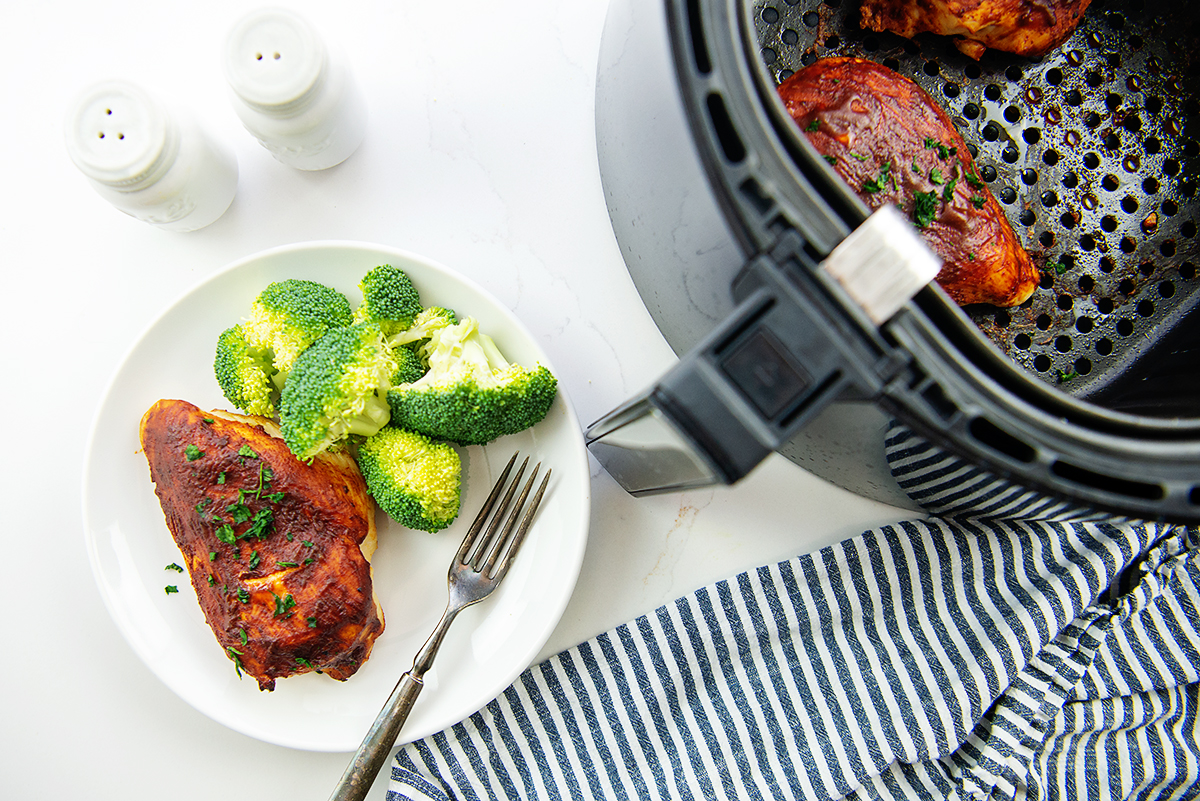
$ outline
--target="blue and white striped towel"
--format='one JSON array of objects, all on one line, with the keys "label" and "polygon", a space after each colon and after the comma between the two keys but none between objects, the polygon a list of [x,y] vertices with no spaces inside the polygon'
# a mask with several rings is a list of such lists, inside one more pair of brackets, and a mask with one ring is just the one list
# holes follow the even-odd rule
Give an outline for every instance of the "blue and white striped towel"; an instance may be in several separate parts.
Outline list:
[{"label": "blue and white striped towel", "polygon": [[1013,487],[897,428],[888,436],[888,459],[897,481],[935,517],[875,529],[839,544],[713,584],[536,665],[487,707],[460,724],[401,749],[392,768],[388,799],[695,799],[957,798],[1046,799],[1193,798],[1200,796],[1200,539],[1194,528],[1107,518]]}]

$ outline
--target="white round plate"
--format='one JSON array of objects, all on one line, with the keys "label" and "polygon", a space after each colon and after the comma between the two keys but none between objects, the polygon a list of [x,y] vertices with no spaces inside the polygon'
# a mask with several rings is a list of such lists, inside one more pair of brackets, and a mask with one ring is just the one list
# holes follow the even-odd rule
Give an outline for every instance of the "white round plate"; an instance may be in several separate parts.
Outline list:
[{"label": "white round plate", "polygon": [[[441,305],[477,319],[511,361],[554,368],[525,327],[487,291],[449,269],[412,254],[381,246],[350,242],[314,242],[276,248],[238,261],[190,291],[151,325],[127,355],[108,388],[95,420],[84,468],[84,529],[93,571],[108,610],[134,650],[157,676],[192,706],[230,728],[263,741],[304,750],[336,752],[355,751],[390,692],[440,618],[447,599],[447,571],[454,552],[500,470],[515,450],[553,469],[553,477],[526,542],[507,578],[491,598],[464,611],[452,626],[400,739],[403,743],[432,734],[469,717],[505,690],[539,653],[560,619],[575,585],[584,552],[589,520],[589,470],[581,429],[561,386],[547,417],[531,429],[486,445],[461,448],[464,481],[462,514],[452,527],[435,534],[404,529],[378,512],[379,544],[373,560],[374,585],[384,608],[385,626],[367,663],[345,683],[313,673],[279,680],[273,692],[260,692],[253,678],[238,676],[207,625],[187,576],[165,569],[183,561],[164,520],[139,443],[138,426],[143,413],[159,398],[184,399],[203,408],[229,408],[213,376],[212,363],[218,333],[245,317],[256,294],[271,282],[291,278],[317,280],[342,291],[354,306],[361,300],[357,282],[371,268],[385,262],[408,272],[426,305]],[[166,585],[177,585],[178,594],[166,594]]]}]

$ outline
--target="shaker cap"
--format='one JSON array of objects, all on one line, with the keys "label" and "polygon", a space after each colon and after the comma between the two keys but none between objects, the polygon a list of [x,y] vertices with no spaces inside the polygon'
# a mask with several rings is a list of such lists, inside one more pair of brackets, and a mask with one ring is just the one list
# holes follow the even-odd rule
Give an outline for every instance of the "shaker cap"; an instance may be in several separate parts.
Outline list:
[{"label": "shaker cap", "polygon": [[281,112],[304,104],[322,78],[327,57],[324,44],[315,30],[305,19],[288,10],[277,8],[264,8],[251,13],[236,23],[227,36],[223,48],[224,73],[231,88],[244,103],[266,112]]},{"label": "shaker cap", "polygon": [[86,176],[109,187],[131,186],[147,179],[168,156],[170,135],[174,129],[166,112],[156,100],[138,86],[122,81],[106,81],[93,85],[81,93],[67,114],[65,130],[67,149],[72,160]]}]

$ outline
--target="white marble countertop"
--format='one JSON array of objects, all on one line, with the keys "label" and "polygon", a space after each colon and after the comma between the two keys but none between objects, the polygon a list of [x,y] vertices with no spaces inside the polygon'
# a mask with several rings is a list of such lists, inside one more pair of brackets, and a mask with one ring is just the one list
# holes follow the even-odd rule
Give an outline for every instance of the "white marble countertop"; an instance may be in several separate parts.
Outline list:
[{"label": "white marble countertop", "polygon": [[[314,239],[360,239],[420,253],[474,278],[514,310],[547,351],[582,423],[590,422],[653,380],[676,359],[642,304],[623,263],[606,210],[597,163],[593,107],[597,57],[607,0],[460,1],[453,4],[352,0],[334,5],[303,0],[285,1],[347,50],[371,109],[366,141],[347,162],[323,173],[300,173],[276,162],[241,127],[227,101],[217,55],[226,30],[248,7],[230,0],[194,4],[119,0],[106,4],[61,3],[11,4],[0,15],[0,96],[3,100],[0,237],[3,269],[3,417],[8,423],[8,457],[1,468],[6,519],[0,575],[6,656],[0,671],[6,689],[0,720],[0,796],[13,799],[206,799],[233,794],[240,798],[326,799],[348,756],[290,750],[233,733],[181,701],[141,663],[108,616],[90,571],[81,528],[81,466],[92,418],[110,377],[145,327],[189,288],[236,259],[269,247]],[[778,456],[737,486],[633,500],[592,461],[592,518],[586,557],[574,596],[542,656],[550,655],[718,578],[832,543],[905,513],[830,485]],[[237,152],[240,189],[229,211],[211,227],[189,234],[166,233],[121,215],[94,193],[66,156],[62,131],[66,105],[86,84],[108,77],[126,78],[186,105]],[[370,797],[385,797],[381,779]]]}]

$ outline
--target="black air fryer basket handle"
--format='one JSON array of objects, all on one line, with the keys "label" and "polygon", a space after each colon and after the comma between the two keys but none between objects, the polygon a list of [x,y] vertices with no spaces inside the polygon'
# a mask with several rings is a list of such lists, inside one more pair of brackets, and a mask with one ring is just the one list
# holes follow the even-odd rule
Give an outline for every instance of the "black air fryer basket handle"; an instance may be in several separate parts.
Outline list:
[{"label": "black air fryer basket handle", "polygon": [[717,482],[734,484],[834,400],[851,392],[856,397],[879,398],[885,381],[904,367],[873,326],[897,310],[896,292],[905,299],[931,279],[940,264],[898,211],[886,206],[853,232],[819,269],[808,254],[803,239],[794,231],[785,231],[773,248],[748,262],[733,282],[736,309],[645,394],[589,427],[586,436],[593,455],[634,495],[672,491]]},{"label": "black air fryer basket handle", "polygon": [[[842,338],[836,314],[800,293],[783,272],[787,270],[769,255],[761,255],[745,267],[740,278],[746,294],[732,314],[641,397],[592,425],[587,432],[588,447],[627,490],[636,495],[674,491],[718,482],[729,484],[741,479],[820,410],[850,386],[875,381],[873,363],[855,371],[847,367],[872,358],[860,352],[857,342]],[[645,439],[661,439],[664,427],[676,434],[672,447],[652,448]],[[645,428],[647,417],[659,420],[659,426]],[[650,435],[640,439],[635,432],[640,425]],[[793,258],[807,260],[805,255],[792,253]]]}]

